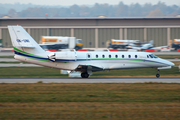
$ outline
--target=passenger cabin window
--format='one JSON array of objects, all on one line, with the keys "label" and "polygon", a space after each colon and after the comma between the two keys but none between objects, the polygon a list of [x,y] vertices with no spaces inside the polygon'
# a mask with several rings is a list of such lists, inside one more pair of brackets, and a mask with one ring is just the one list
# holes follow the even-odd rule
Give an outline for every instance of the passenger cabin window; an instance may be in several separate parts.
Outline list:
[{"label": "passenger cabin window", "polygon": [[111,58],[111,55],[109,55],[109,58]]},{"label": "passenger cabin window", "polygon": [[122,55],[122,58],[124,58],[124,55]]},{"label": "passenger cabin window", "polygon": [[103,58],[105,58],[105,55],[102,55]]},{"label": "passenger cabin window", "polygon": [[137,58],[137,55],[135,55],[135,58]]},{"label": "passenger cabin window", "polygon": [[115,55],[116,58],[118,58],[118,55]]},{"label": "passenger cabin window", "polygon": [[129,58],[131,58],[131,55],[129,55]]},{"label": "passenger cabin window", "polygon": [[96,55],[96,58],[98,58],[98,55]]},{"label": "passenger cabin window", "polygon": [[90,55],[88,55],[88,58],[90,58]]}]

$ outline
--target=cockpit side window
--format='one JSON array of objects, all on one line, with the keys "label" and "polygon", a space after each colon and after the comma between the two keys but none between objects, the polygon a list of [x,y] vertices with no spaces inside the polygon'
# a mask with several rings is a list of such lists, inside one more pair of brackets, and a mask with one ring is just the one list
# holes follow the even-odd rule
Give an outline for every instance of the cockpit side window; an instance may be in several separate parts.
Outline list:
[{"label": "cockpit side window", "polygon": [[153,54],[150,54],[148,55],[152,58],[159,58]]},{"label": "cockpit side window", "polygon": [[153,54],[150,54],[155,58],[159,58]]},{"label": "cockpit side window", "polygon": [[154,58],[151,53],[149,56],[149,57]]},{"label": "cockpit side window", "polygon": [[154,57],[150,54],[149,53],[150,58],[152,58]]},{"label": "cockpit side window", "polygon": [[147,55],[147,58],[149,58],[149,55]]}]

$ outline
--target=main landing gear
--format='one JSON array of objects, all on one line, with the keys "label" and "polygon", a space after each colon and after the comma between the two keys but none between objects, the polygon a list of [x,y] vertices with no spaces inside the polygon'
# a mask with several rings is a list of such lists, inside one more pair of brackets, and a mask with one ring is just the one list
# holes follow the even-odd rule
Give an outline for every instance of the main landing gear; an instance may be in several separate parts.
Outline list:
[{"label": "main landing gear", "polygon": [[160,77],[159,70],[159,68],[156,75],[157,79],[158,78]]},{"label": "main landing gear", "polygon": [[81,72],[81,77],[84,78],[88,78],[89,76],[90,75],[86,72],[82,73]]}]

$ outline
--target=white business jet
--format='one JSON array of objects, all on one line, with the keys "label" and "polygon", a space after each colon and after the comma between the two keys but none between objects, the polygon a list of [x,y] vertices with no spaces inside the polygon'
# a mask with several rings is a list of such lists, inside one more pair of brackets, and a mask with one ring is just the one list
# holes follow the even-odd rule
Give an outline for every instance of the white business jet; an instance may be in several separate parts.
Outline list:
[{"label": "white business jet", "polygon": [[146,52],[111,52],[107,51],[101,52],[94,52],[90,51],[84,52],[69,51],[59,52],[51,52],[43,50],[29,34],[20,26],[8,26],[15,54],[14,58],[17,60],[21,61],[35,64],[48,67],[66,70],[73,71],[80,71],[81,73],[81,77],[84,78],[88,78],[92,73],[93,72],[107,70],[125,69],[140,68],[157,68],[158,72],[156,75],[157,79],[159,76],[160,78],[159,69],[167,69],[172,67],[170,66],[174,66],[174,63],[161,59],[150,53]]},{"label": "white business jet", "polygon": [[153,45],[154,41],[152,39],[149,43],[138,46],[137,45],[133,43],[126,47],[126,49],[130,49],[143,50],[149,49],[153,48]]}]

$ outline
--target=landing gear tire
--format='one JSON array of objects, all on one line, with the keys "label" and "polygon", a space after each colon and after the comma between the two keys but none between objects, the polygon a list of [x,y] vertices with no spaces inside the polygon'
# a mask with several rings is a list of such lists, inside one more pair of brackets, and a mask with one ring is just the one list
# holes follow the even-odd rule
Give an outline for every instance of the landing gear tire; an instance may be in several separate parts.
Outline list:
[{"label": "landing gear tire", "polygon": [[158,71],[156,75],[157,79],[158,78],[160,77],[159,70],[158,68]]},{"label": "landing gear tire", "polygon": [[156,74],[156,77],[159,78],[160,76],[160,74]]},{"label": "landing gear tire", "polygon": [[84,78],[88,78],[89,76],[89,74],[87,73],[81,73],[81,77]]}]

